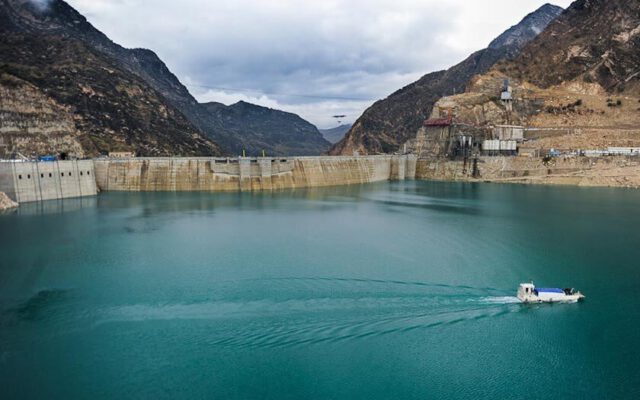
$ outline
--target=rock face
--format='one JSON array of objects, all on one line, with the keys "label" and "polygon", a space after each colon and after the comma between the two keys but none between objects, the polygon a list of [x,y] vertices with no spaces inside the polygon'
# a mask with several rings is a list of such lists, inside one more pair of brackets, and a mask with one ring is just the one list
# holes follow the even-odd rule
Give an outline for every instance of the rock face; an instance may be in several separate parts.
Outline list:
[{"label": "rock face", "polygon": [[[106,50],[116,46],[63,1],[54,1],[45,4],[22,0],[0,0],[0,69],[3,91],[10,92],[17,87],[10,82],[23,82],[22,87],[29,87],[40,100],[58,111],[57,116],[67,122],[60,124],[61,133],[81,144],[81,152],[73,142],[61,147],[50,141],[51,135],[36,135],[34,147],[73,152],[77,155],[95,155],[102,151],[133,150],[142,155],[154,156],[179,154],[190,155],[214,155],[222,153],[221,149],[210,140],[202,136],[199,130],[157,90],[131,69],[129,65]],[[39,124],[38,120],[50,118],[51,113],[35,111],[16,102],[3,102],[2,114],[5,118],[2,126],[14,131],[2,134],[10,142],[14,137],[12,133],[20,135],[38,133],[29,128]],[[15,150],[28,151],[32,149],[19,146]],[[73,121],[73,127],[68,126],[68,121]]]},{"label": "rock face", "polygon": [[244,149],[247,155],[261,155],[263,150],[268,155],[318,155],[327,151],[331,144],[325,139],[315,126],[295,114],[285,112],[255,105],[241,101],[230,106],[226,106],[220,103],[207,103],[202,105],[208,115],[208,125],[213,127],[220,126],[222,131],[229,132],[224,135],[219,135],[215,138],[224,148],[235,154],[241,154]]},{"label": "rock face", "polygon": [[51,98],[47,96],[37,87],[11,75],[0,72],[0,158],[9,158],[10,152],[17,148],[22,155],[33,154],[53,154],[59,152],[63,152],[81,157],[85,156],[85,150],[81,142],[83,137],[78,130],[69,107],[64,107]]},{"label": "rock face", "polygon": [[[300,118],[281,118],[282,112],[269,109],[246,123],[233,118],[220,120],[218,114],[237,115],[237,107],[231,106],[225,111],[221,104],[212,115],[209,106],[199,103],[153,51],[146,49],[127,49],[113,42],[64,1],[0,0],[0,73],[29,83],[48,99],[69,110],[82,146],[82,151],[74,154],[94,155],[101,151],[134,150],[141,155],[216,155],[236,153],[242,149],[264,149],[273,154],[278,154],[280,148],[291,154],[319,154],[326,151],[329,146],[317,132],[310,134],[301,128]],[[272,121],[278,119],[283,124],[276,138],[279,142],[271,145],[268,138],[273,132]],[[41,136],[39,147],[46,147],[49,137]],[[9,109],[5,112],[28,116],[19,109]],[[27,117],[22,124],[32,124]],[[288,134],[292,135],[285,140],[280,137]],[[60,151],[67,150],[53,146]]]},{"label": "rock face", "polygon": [[334,144],[338,142],[344,138],[346,134],[351,128],[352,124],[344,124],[335,128],[327,129],[319,129],[325,139],[331,143]]},{"label": "rock face", "polygon": [[491,43],[490,47],[475,53],[461,63],[448,70],[431,73],[371,106],[356,122],[344,138],[331,149],[330,154],[337,154],[349,155],[356,151],[362,154],[389,153],[398,150],[401,145],[414,136],[424,120],[430,115],[434,104],[441,97],[464,91],[469,81],[474,75],[486,72],[499,61],[512,58],[518,54],[524,44],[531,40],[563,11],[560,7],[545,5],[524,19]]},{"label": "rock face", "polygon": [[4,192],[0,192],[0,212],[16,208],[19,206],[17,202],[12,201]]},{"label": "rock face", "polygon": [[578,79],[588,83],[597,83],[609,92],[638,91],[640,79],[640,2],[636,0],[579,0],[574,3],[535,40],[528,45],[519,57],[502,65],[502,71],[509,75],[526,80],[542,88],[546,88]]}]

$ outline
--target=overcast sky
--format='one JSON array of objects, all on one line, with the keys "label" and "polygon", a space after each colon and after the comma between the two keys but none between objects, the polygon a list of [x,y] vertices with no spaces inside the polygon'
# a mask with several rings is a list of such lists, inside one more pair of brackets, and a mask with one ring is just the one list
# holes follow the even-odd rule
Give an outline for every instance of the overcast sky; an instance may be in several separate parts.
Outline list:
[{"label": "overcast sky", "polygon": [[[296,113],[322,128],[337,126],[334,114],[346,114],[345,122],[353,122],[369,105],[429,72],[446,68],[464,59],[472,52],[486,47],[491,40],[543,4],[542,0],[239,0],[66,0],[115,42],[127,47],[142,47],[154,50],[199,101],[217,101],[228,104],[243,100]],[[567,7],[571,0],[554,0],[554,4]]]}]

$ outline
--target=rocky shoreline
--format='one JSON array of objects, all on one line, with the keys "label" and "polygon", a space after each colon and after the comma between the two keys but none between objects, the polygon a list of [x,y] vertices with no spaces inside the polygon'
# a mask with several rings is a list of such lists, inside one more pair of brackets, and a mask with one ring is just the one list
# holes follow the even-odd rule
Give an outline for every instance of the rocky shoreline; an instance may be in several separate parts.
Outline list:
[{"label": "rocky shoreline", "polygon": [[0,192],[0,212],[2,212],[18,208],[19,204],[10,199],[4,192]]}]

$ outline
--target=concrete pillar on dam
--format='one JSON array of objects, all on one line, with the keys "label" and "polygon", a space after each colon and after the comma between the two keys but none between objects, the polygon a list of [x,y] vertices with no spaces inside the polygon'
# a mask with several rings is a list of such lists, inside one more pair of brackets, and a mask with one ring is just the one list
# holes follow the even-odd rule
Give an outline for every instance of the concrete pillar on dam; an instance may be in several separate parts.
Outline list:
[{"label": "concrete pillar on dam", "polygon": [[391,173],[390,180],[405,180],[406,172],[406,164],[405,160],[403,156],[393,156],[391,160]]},{"label": "concrete pillar on dam", "polygon": [[258,163],[260,171],[260,184],[262,190],[272,190],[272,158],[258,158]]},{"label": "concrete pillar on dam", "polygon": [[401,155],[399,156],[393,156],[391,159],[391,173],[390,180],[398,180],[415,179],[416,171],[417,157],[412,155]]},{"label": "concrete pillar on dam", "polygon": [[242,157],[239,157],[239,191],[252,191],[251,166],[251,159]]}]

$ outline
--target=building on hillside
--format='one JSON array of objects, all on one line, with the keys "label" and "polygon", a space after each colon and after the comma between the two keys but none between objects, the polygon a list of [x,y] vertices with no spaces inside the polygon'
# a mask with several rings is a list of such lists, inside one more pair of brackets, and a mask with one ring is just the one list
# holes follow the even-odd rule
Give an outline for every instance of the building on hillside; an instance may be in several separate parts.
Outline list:
[{"label": "building on hillside", "polygon": [[518,149],[516,140],[509,140],[489,139],[482,142],[482,151],[483,155],[490,156],[503,156],[505,155],[514,156],[518,154]]},{"label": "building on hillside", "polygon": [[513,110],[513,99],[512,88],[508,79],[505,79],[504,81],[502,90],[500,98],[501,102],[507,111],[508,112],[512,112]]},{"label": "building on hillside", "polygon": [[614,155],[635,156],[640,156],[640,148],[638,147],[609,147],[608,146],[607,151],[609,155]]}]

